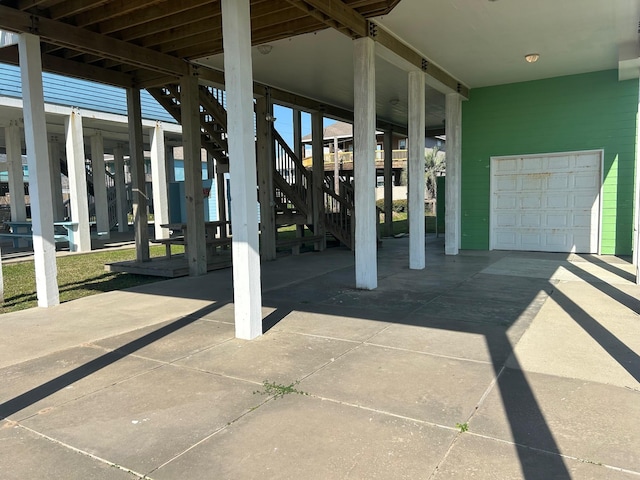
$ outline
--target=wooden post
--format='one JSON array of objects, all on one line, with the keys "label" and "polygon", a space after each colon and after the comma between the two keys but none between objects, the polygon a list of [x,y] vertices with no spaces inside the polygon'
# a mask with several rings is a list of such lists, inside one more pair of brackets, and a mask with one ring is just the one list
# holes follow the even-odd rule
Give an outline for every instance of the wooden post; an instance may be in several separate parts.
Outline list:
[{"label": "wooden post", "polygon": [[456,93],[446,94],[446,108],[445,131],[447,138],[446,153],[447,157],[445,197],[445,255],[457,255],[459,252],[461,237],[461,139],[462,104],[462,97]]},{"label": "wooden post", "polygon": [[354,168],[356,224],[355,229],[355,252],[356,288],[371,290],[377,288],[377,245],[375,201],[375,149],[376,145],[375,132],[376,103],[375,98],[375,42],[372,38],[365,37],[353,40],[354,50]]},{"label": "wooden post", "polygon": [[157,121],[154,127],[151,131],[151,163],[152,189],[154,212],[154,223],[155,239],[162,239],[169,238],[169,229],[160,227],[160,225],[169,223],[169,210],[167,188],[167,174],[165,154],[166,152],[163,126],[161,122]]},{"label": "wooden post", "polygon": [[293,150],[298,159],[303,160],[304,156],[304,152],[302,146],[302,112],[297,109],[293,109]]},{"label": "wooden post", "polygon": [[253,117],[254,113],[251,52],[250,0],[222,0],[221,6],[222,14],[225,83],[227,88],[228,138],[230,169],[232,243],[235,320],[236,337],[244,339],[252,339],[262,334],[260,267],[256,194],[257,183]]},{"label": "wooden post", "polygon": [[128,232],[128,204],[126,196],[126,187],[124,175],[124,147],[119,143],[114,149],[114,180],[116,191],[116,204],[118,227],[118,232]]},{"label": "wooden post", "polygon": [[75,245],[70,245],[70,249],[82,252],[91,251],[91,242],[89,226],[88,197],[82,119],[80,112],[73,108],[70,114],[65,120],[66,134],[66,150],[69,184],[71,217],[73,221],[78,223],[79,232],[75,237]]},{"label": "wooden post", "polygon": [[64,206],[62,193],[61,170],[61,165],[60,144],[57,136],[50,136],[49,141],[49,156],[51,164],[51,168],[52,202],[55,221],[64,221]]},{"label": "wooden post", "polygon": [[24,186],[24,175],[22,161],[22,143],[20,133],[20,128],[17,120],[12,120],[5,129],[5,137],[8,173],[8,182],[10,197],[11,221],[26,221],[26,208]]},{"label": "wooden post", "polygon": [[59,304],[59,295],[55,251],[50,165],[48,154],[46,127],[42,81],[42,71],[40,41],[39,37],[27,33],[19,35],[18,43],[22,90],[25,136],[29,174],[34,258],[38,306],[47,307]]},{"label": "wooden post", "polygon": [[393,236],[393,213],[392,209],[393,203],[393,182],[392,178],[393,172],[392,168],[393,164],[393,147],[392,142],[393,134],[391,130],[388,130],[384,132],[383,144],[384,152],[384,201],[385,223],[385,231],[387,236]]},{"label": "wooden post", "polygon": [[409,104],[408,127],[409,131],[408,146],[408,185],[409,239],[409,269],[425,269],[425,168],[425,74],[419,70],[409,71],[408,77],[409,83]]},{"label": "wooden post", "polygon": [[324,138],[323,117],[320,111],[312,113],[312,176],[313,198],[312,223],[314,226],[314,235],[321,235],[321,241],[317,243],[315,249],[323,251],[326,247],[326,238],[324,224],[325,211],[323,185],[324,179]]},{"label": "wooden post", "polygon": [[340,186],[340,178],[339,174],[340,168],[340,162],[338,148],[338,138],[337,136],[333,138],[334,160],[334,190],[336,194],[339,194]]},{"label": "wooden post", "polygon": [[272,122],[267,118],[273,118],[273,108],[268,90],[266,95],[257,99],[256,108],[256,132],[257,150],[259,198],[260,204],[260,249],[262,260],[276,260],[276,236],[277,232],[273,196],[274,144],[272,133]]},{"label": "wooden post", "polygon": [[136,250],[136,260],[140,262],[150,261],[147,207],[146,182],[144,164],[144,156],[142,122],[140,96],[139,89],[132,87],[126,89],[127,95],[128,123],[130,149],[130,163],[133,209],[133,216]]},{"label": "wooden post", "polygon": [[204,219],[204,200],[202,186],[202,168],[201,133],[199,107],[199,93],[198,80],[194,67],[190,66],[189,74],[181,78],[180,85],[181,119],[182,119],[185,186],[185,201],[187,218],[188,246],[186,253],[189,267],[189,275],[194,276],[206,274],[207,269],[206,245]]}]

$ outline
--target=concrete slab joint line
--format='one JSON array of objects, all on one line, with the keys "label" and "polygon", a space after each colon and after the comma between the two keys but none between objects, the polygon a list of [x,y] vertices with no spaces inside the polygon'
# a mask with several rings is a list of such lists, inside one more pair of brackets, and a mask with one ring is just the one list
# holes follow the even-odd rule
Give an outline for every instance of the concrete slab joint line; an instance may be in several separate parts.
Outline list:
[{"label": "concrete slab joint line", "polygon": [[0,444],[0,478],[154,478],[246,478],[262,476],[329,478],[533,478],[627,479],[640,477],[640,434],[628,421],[640,415],[638,300],[640,289],[627,274],[630,263],[606,257],[569,258],[565,255],[462,251],[454,257],[444,255],[444,239],[429,240],[425,271],[407,269],[409,238],[389,240],[377,254],[381,276],[377,290],[355,289],[353,255],[344,248],[283,258],[263,264],[264,295],[261,316],[265,333],[251,342],[235,339],[235,311],[230,270],[171,280],[67,302],[54,309],[15,312],[0,316],[5,341],[0,352]]}]

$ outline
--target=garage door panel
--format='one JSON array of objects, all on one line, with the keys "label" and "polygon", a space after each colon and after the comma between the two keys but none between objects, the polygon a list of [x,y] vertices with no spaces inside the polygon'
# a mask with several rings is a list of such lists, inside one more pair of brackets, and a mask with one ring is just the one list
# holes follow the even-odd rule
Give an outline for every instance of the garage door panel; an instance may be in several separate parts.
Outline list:
[{"label": "garage door panel", "polygon": [[600,175],[601,155],[598,151],[573,154],[526,157],[492,158],[492,208],[492,247],[497,249],[597,253],[599,230],[601,173]]},{"label": "garage door panel", "polygon": [[542,206],[542,199],[539,193],[534,194],[523,194],[520,200],[521,200],[520,205],[522,209],[534,209],[539,210]]}]

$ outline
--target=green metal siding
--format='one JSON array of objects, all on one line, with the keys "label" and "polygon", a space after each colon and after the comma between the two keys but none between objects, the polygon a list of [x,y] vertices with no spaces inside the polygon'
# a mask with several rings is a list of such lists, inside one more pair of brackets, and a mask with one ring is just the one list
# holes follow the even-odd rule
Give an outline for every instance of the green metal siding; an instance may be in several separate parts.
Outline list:
[{"label": "green metal siding", "polygon": [[638,80],[619,82],[614,70],[470,90],[470,100],[463,103],[462,128],[462,249],[489,249],[490,179],[490,157],[603,149],[604,153],[604,172],[601,251],[605,254],[629,255],[632,248],[635,146],[636,140],[636,120],[638,108]]}]

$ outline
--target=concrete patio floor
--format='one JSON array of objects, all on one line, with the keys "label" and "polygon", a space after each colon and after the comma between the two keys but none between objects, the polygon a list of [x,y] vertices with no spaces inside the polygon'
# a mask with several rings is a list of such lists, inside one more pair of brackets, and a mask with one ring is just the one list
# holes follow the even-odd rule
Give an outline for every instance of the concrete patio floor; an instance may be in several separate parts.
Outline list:
[{"label": "concrete patio floor", "polygon": [[[231,270],[217,271],[198,278],[181,278],[85,298],[48,309],[33,309],[0,316],[0,479],[43,479],[262,479],[266,478],[493,479],[640,479],[640,288],[633,283],[634,268],[625,260],[611,257],[515,252],[464,252],[454,257],[444,257],[442,239],[429,238],[426,270],[408,270],[408,239],[385,239],[378,260],[379,288],[373,291],[354,290],[353,253],[343,249],[286,257],[262,265],[265,335],[254,341],[234,340]],[[265,383],[299,390],[277,398],[265,393]]]}]

